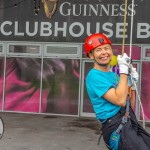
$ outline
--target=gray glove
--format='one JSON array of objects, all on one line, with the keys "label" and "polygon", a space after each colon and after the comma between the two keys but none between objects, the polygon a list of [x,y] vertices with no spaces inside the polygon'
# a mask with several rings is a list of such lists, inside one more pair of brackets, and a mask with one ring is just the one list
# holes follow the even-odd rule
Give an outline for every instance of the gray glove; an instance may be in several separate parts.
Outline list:
[{"label": "gray glove", "polygon": [[135,85],[134,86],[133,82],[136,83],[138,82],[139,76],[137,71],[135,70],[137,69],[132,66],[131,67],[131,70],[129,75],[128,78],[128,86],[132,87],[131,88],[131,90],[136,90]]}]

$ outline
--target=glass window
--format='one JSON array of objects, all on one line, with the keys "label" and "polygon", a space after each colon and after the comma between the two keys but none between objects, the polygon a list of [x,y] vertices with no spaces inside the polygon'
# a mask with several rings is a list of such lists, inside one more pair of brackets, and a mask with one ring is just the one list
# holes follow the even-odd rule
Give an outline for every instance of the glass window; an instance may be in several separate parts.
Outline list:
[{"label": "glass window", "polygon": [[150,48],[148,49],[146,49],[146,57],[150,57]]},{"label": "glass window", "polygon": [[[134,46],[132,46],[132,50],[131,54],[132,60],[140,60],[141,56],[141,47],[137,46],[132,45]],[[116,55],[119,55],[117,54],[122,55],[122,46],[120,45],[113,45],[112,48],[114,55],[118,56]],[[124,52],[127,53],[128,56],[130,56],[130,46],[125,46],[124,49],[125,49]]]},{"label": "glass window", "polygon": [[94,113],[93,108],[88,95],[87,92],[85,82],[85,78],[87,75],[90,69],[93,68],[93,62],[85,62],[85,66],[84,69],[85,67],[84,74],[84,86],[83,84],[84,88],[83,91],[84,89],[83,94],[83,113]]},{"label": "glass window", "polygon": [[[49,113],[61,114],[78,115],[78,106],[79,90],[80,70],[80,61],[75,59],[67,59],[49,58],[44,58],[43,65],[43,71],[42,86],[43,90],[42,95],[42,108],[46,106],[46,112]],[[47,92],[49,93],[47,98],[45,94]]]},{"label": "glass window", "polygon": [[145,57],[149,57],[150,59],[150,48],[146,48],[148,49],[145,49]]},{"label": "glass window", "polygon": [[4,77],[4,60],[6,60],[2,57],[0,57],[0,110],[2,110],[2,106],[3,102],[2,103],[3,97],[3,91]]},{"label": "glass window", "polygon": [[148,60],[150,60],[150,47],[144,46],[143,51],[143,59]]},{"label": "glass window", "polygon": [[44,57],[65,57],[69,58],[67,57],[71,58],[80,57],[80,55],[81,47],[78,45],[72,44],[68,45],[70,44],[66,45],[68,44],[57,44],[59,45],[53,44],[48,44],[50,45],[46,45],[44,49]]},{"label": "glass window", "polygon": [[22,45],[20,44],[21,45],[17,44],[19,45],[15,44],[11,45],[13,44],[9,44],[7,52],[7,55],[12,56],[41,56],[41,50],[40,45]]},{"label": "glass window", "polygon": [[10,45],[9,50],[10,53],[32,53],[30,54],[34,53],[33,54],[39,53],[39,46],[33,46],[19,45]]},{"label": "glass window", "polygon": [[[6,59],[6,74],[5,79],[6,77],[5,88],[5,95],[4,106],[4,110],[12,111],[27,112],[33,112],[37,113],[39,112],[40,102],[40,93],[41,73],[41,59],[39,58],[31,58],[11,57]],[[41,110],[44,111],[46,110]]]},{"label": "glass window", "polygon": [[[142,86],[141,91],[141,98],[144,111],[145,116],[145,120],[148,120],[146,121],[150,120],[150,108],[149,110],[150,106],[150,99],[149,101],[150,95],[150,91],[149,93],[150,89],[150,70],[149,72],[150,66],[150,62],[143,62],[142,65],[142,69],[141,84],[141,88]],[[143,119],[142,117],[141,115],[141,119]]]},{"label": "glass window", "polygon": [[2,44],[0,44],[0,56],[4,56],[4,45]]},{"label": "glass window", "polygon": [[60,47],[52,46],[48,46],[47,49],[47,53],[54,54],[77,54],[77,48],[75,47]]},{"label": "glass window", "polygon": [[2,53],[3,48],[1,44],[0,47],[0,53]]}]

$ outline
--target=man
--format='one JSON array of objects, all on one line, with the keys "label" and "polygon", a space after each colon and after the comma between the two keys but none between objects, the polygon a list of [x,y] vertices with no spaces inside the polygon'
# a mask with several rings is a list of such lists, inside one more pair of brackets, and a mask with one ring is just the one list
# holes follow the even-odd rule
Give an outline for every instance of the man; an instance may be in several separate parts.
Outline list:
[{"label": "man", "polygon": [[[94,67],[90,70],[86,78],[86,85],[87,91],[96,114],[96,118],[102,123],[102,132],[104,140],[108,148],[112,150],[150,150],[150,135],[139,125],[137,120],[132,109],[129,105],[129,99],[132,104],[132,98],[130,98],[128,90],[128,81],[129,69],[133,77],[134,80],[137,81],[138,76],[135,68],[131,67],[131,59],[124,52],[123,56],[118,55],[117,59],[119,67],[120,76],[111,71],[110,70],[110,63],[113,53],[111,47],[111,41],[103,34],[95,33],[97,34],[93,34],[86,38],[84,46],[85,51],[88,57],[92,59],[94,63]],[[133,96],[133,90],[131,94]]]}]

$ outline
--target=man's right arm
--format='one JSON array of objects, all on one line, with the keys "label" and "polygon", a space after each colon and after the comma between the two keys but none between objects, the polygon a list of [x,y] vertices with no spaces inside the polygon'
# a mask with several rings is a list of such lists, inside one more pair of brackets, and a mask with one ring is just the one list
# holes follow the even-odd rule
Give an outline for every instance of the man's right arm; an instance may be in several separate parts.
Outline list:
[{"label": "man's right arm", "polygon": [[120,73],[120,81],[116,89],[114,88],[109,89],[103,96],[104,98],[114,104],[121,106],[125,106],[126,104],[126,102],[128,94],[128,79],[129,67],[130,63],[130,59],[124,52],[124,56],[118,55],[118,59],[117,57]]},{"label": "man's right arm", "polygon": [[127,79],[128,81],[127,75],[124,74],[120,74],[120,81],[116,89],[114,88],[109,89],[103,96],[104,98],[112,103],[120,106],[124,106],[126,105],[126,101],[128,93],[128,88]]}]

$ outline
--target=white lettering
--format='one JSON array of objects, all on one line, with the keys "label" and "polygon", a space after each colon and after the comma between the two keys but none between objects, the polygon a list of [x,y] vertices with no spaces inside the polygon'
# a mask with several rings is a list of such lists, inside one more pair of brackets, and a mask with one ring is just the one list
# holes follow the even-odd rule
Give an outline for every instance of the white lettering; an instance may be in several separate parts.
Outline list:
[{"label": "white lettering", "polygon": [[[71,9],[68,8],[68,4],[69,6],[72,5],[68,2],[65,2],[61,4],[59,10],[60,14],[64,16],[70,16]],[[66,4],[67,8],[64,8]]]},{"label": "white lettering", "polygon": [[[76,4],[74,4],[73,7],[73,16],[80,16],[81,14],[81,9],[82,11],[81,7],[82,9],[82,5],[79,5],[79,9],[76,9]],[[78,10],[78,15],[77,13]]]},{"label": "white lettering", "polygon": [[150,36],[150,24],[146,23],[138,23],[137,28],[137,38],[149,38]]},{"label": "white lettering", "polygon": [[12,24],[12,22],[8,21],[6,21],[2,23],[0,29],[2,34],[6,36],[12,35],[12,31],[7,31],[7,33],[4,29],[6,28],[4,27],[8,25],[11,26]]},{"label": "white lettering", "polygon": [[[117,23],[116,26],[116,30],[117,28],[116,33],[116,38],[123,38],[124,28],[124,23]],[[125,33],[125,38],[129,38],[128,37]],[[126,34],[127,30],[125,27],[125,32]],[[128,23],[125,24],[127,28],[128,24]]]},{"label": "white lettering", "polygon": [[[89,5],[89,16],[92,16],[93,15],[93,13],[95,14],[95,16],[98,16],[98,11],[99,9],[98,9],[98,5],[95,5],[95,7],[93,5]],[[92,12],[94,12],[92,13]],[[95,8],[96,7],[96,8]]]},{"label": "white lettering", "polygon": [[91,32],[91,23],[89,22],[87,22],[87,30],[86,31],[87,35],[89,35],[93,33],[99,33],[100,31],[100,23],[98,22],[96,22],[96,27],[94,32]]},{"label": "white lettering", "polygon": [[[132,5],[131,3],[128,7],[129,13],[128,11],[128,16],[132,16],[133,13],[133,17],[136,13],[135,9],[132,10]],[[135,8],[135,4],[133,7]]]},{"label": "white lettering", "polygon": [[112,14],[111,12],[112,15],[110,16],[118,16],[119,15],[118,11],[119,13],[119,5],[117,3],[116,5],[112,5]]},{"label": "white lettering", "polygon": [[[81,23],[77,22],[73,23],[70,25],[69,32],[73,37],[80,37],[84,32],[84,27]],[[75,26],[78,26],[80,29],[79,33],[74,33],[73,28],[74,30]]]},{"label": "white lettering", "polygon": [[109,34],[106,34],[108,38],[113,36],[113,32],[112,29],[109,28],[110,26],[112,28],[113,24],[111,23],[104,23],[102,27],[104,31],[105,31]]},{"label": "white lettering", "polygon": [[66,37],[66,32],[67,26],[67,22],[63,22],[63,27],[59,28],[61,27],[58,27],[58,22],[55,22],[54,36],[58,36],[58,30],[59,32],[62,31],[63,33],[63,37]]},{"label": "white lettering", "polygon": [[[82,36],[89,35],[93,33],[105,33],[109,38],[113,37],[114,38],[118,38],[122,39],[123,38],[124,30],[124,23],[119,22],[119,23],[114,24],[111,22],[107,22],[103,23],[99,22],[88,22],[84,23],[78,22],[74,22],[70,23],[66,22],[54,22],[53,24],[49,22],[35,22],[31,24],[30,23],[29,21],[28,21],[24,23],[24,29],[21,33],[19,30],[19,23],[17,22],[5,21],[0,24],[0,34],[4,35],[5,36],[9,36],[13,35],[15,39],[15,37],[20,36],[18,37],[24,36],[33,37],[38,35],[42,37],[48,37],[52,35],[55,37],[67,37],[67,38],[72,36],[77,38]],[[137,23],[137,29],[135,24],[134,26],[135,31],[136,29],[137,36],[134,35],[134,38],[141,38],[146,39],[150,37],[150,24],[148,23]],[[125,30],[125,38],[128,38],[129,36],[129,31],[127,31],[128,27],[128,23],[126,23]]]},{"label": "white lettering", "polygon": [[40,36],[48,36],[52,35],[52,29],[51,31],[52,25],[52,24],[48,22],[41,22]]},{"label": "white lettering", "polygon": [[109,15],[110,9],[110,5],[108,3],[107,7],[108,5],[107,9],[104,5],[101,5],[100,16],[101,16],[105,15],[103,13],[103,10],[108,17]]},{"label": "white lettering", "polygon": [[24,36],[24,33],[23,32],[19,32],[19,25],[18,21],[15,21],[15,25],[14,34],[16,36]]},{"label": "white lettering", "polygon": [[[75,16],[124,16],[124,13],[125,11],[126,15],[131,16],[132,12],[132,4],[128,5],[127,10],[125,10],[125,4],[119,4],[121,5],[117,4],[74,4],[67,2],[65,2],[61,4],[59,8],[59,11],[62,16],[72,16],[70,15]],[[133,15],[134,13],[134,16],[136,12],[135,10],[135,6],[137,5],[134,5]]]},{"label": "white lettering", "polygon": [[33,23],[35,24],[34,29],[34,31],[32,33],[29,31],[30,27],[30,23],[28,22],[26,22],[26,34],[29,36],[33,36],[37,35],[38,31],[38,22]]}]

